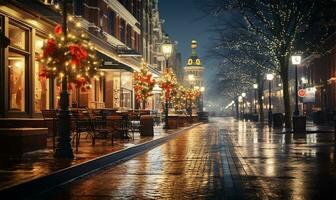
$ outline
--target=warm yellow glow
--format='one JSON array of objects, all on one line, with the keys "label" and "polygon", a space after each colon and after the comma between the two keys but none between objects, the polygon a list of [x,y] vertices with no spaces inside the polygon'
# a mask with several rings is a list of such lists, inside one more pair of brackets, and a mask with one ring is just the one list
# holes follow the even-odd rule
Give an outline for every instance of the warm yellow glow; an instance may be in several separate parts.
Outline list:
[{"label": "warm yellow glow", "polygon": [[193,74],[189,74],[188,77],[189,82],[190,81],[194,81],[195,79],[194,75]]},{"label": "warm yellow glow", "polygon": [[291,58],[293,66],[294,65],[300,65],[301,63],[301,61],[302,57],[298,55],[293,56]]},{"label": "warm yellow glow", "polygon": [[81,27],[81,23],[79,22],[77,22],[76,25],[76,27]]},{"label": "warm yellow glow", "polygon": [[201,87],[200,90],[202,92],[206,91],[205,90],[205,87]]},{"label": "warm yellow glow", "polygon": [[273,80],[274,76],[273,74],[267,74],[266,76],[267,80]]},{"label": "warm yellow glow", "polygon": [[170,43],[166,43],[161,46],[161,50],[166,59],[168,59],[171,55],[173,47],[174,46]]}]

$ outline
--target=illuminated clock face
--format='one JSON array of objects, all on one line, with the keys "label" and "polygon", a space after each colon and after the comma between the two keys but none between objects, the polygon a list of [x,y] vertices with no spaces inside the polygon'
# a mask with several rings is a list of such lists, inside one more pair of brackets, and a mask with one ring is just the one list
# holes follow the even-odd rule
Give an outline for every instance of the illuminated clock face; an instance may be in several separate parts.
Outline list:
[{"label": "illuminated clock face", "polygon": [[192,59],[189,59],[188,62],[189,66],[190,65],[193,63]]},{"label": "illuminated clock face", "polygon": [[201,64],[200,59],[197,59],[196,62],[197,65],[200,65]]}]

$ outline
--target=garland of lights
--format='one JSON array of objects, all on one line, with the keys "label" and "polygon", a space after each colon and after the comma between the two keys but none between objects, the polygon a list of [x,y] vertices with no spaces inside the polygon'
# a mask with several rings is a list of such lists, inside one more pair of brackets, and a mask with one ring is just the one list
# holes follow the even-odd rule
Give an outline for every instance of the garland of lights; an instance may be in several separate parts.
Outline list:
[{"label": "garland of lights", "polygon": [[152,76],[152,75],[148,70],[148,66],[144,61],[142,58],[142,67],[140,70],[140,72],[134,72],[133,76],[134,84],[135,97],[138,103],[139,102],[145,102],[148,97],[152,96],[152,92],[155,85],[155,81]]},{"label": "garland of lights", "polygon": [[159,86],[161,89],[161,100],[165,101],[163,102],[168,102],[174,89],[176,89],[177,85],[178,85],[175,74],[173,73],[172,69],[168,68],[167,68],[162,75],[159,81]]},{"label": "garland of lights", "polygon": [[[77,26],[70,30],[69,30],[66,39],[64,36],[62,28],[59,24],[55,26],[53,34],[49,34],[49,38],[42,48],[43,52],[39,55],[37,59],[42,65],[42,71],[39,76],[48,78],[55,77],[60,82],[63,77],[67,76],[69,83],[73,83],[78,88],[91,89],[90,80],[93,77],[98,80],[100,78],[97,74],[98,69],[102,62],[96,58],[96,50],[86,34]],[[70,90],[72,86],[69,84]]]}]

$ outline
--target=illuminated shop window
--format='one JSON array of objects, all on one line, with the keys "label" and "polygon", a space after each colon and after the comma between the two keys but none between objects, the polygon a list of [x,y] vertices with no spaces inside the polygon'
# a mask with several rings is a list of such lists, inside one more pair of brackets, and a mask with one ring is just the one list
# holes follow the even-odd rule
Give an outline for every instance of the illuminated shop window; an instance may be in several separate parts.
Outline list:
[{"label": "illuminated shop window", "polygon": [[9,110],[11,111],[20,112],[24,112],[25,110],[25,71],[26,61],[25,56],[20,54],[16,53],[10,51],[8,57],[8,68],[9,96]]},{"label": "illuminated shop window", "polygon": [[132,107],[132,73],[128,72],[122,72],[121,75],[121,94],[122,92],[121,101],[121,107],[125,109],[131,109]]},{"label": "illuminated shop window", "polygon": [[9,37],[11,42],[11,46],[13,46],[23,50],[26,50],[27,48],[26,42],[27,36],[27,31],[24,30],[17,26],[9,24]]},{"label": "illuminated shop window", "polygon": [[[42,67],[39,62],[35,59],[34,68],[34,111],[37,112],[41,112],[41,110],[45,109],[49,109],[49,80],[45,77],[41,77],[40,75],[42,72]],[[35,57],[37,58],[42,51],[42,48],[44,43],[44,39],[36,35],[35,40]]]}]

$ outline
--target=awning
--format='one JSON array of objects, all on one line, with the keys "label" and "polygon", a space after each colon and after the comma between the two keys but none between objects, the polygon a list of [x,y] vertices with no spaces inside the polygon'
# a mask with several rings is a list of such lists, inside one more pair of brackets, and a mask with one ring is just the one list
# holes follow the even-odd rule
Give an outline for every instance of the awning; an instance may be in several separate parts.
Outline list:
[{"label": "awning", "polygon": [[134,71],[133,68],[132,68],[129,66],[119,62],[116,60],[98,51],[97,52],[97,57],[101,59],[102,59],[102,67],[101,65],[100,69],[118,69],[127,71],[132,72]]}]

